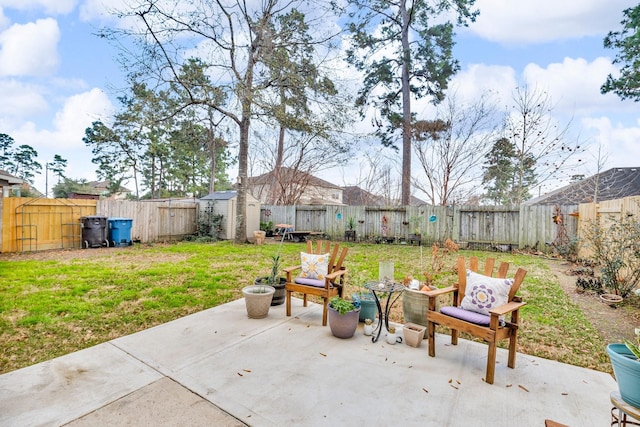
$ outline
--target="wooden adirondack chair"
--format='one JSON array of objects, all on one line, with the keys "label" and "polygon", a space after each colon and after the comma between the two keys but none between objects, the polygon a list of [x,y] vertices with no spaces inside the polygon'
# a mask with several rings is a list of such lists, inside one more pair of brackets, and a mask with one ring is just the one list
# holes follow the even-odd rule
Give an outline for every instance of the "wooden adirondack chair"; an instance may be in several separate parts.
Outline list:
[{"label": "wooden adirondack chair", "polygon": [[[308,295],[315,295],[323,298],[323,314],[322,323],[325,327],[327,323],[328,305],[330,299],[334,296],[342,296],[344,276],[347,271],[342,265],[348,251],[348,247],[343,247],[340,252],[340,244],[333,245],[328,241],[318,240],[314,251],[313,241],[307,241],[306,245],[306,254],[318,256],[328,253],[327,270],[326,275],[321,273],[321,277],[315,277],[304,270],[303,264],[283,269],[286,274],[286,283],[285,287],[286,297],[286,315],[291,317],[291,297],[294,292],[303,293],[303,307],[307,306],[307,299]],[[300,271],[299,275],[294,277],[294,272]]]},{"label": "wooden adirondack chair", "polygon": [[[467,273],[465,258],[461,256],[458,260],[458,282],[453,286],[426,292],[429,298],[429,304],[427,314],[427,324],[429,343],[429,355],[435,358],[435,329],[438,324],[451,328],[451,344],[457,345],[459,331],[484,339],[488,344],[488,354],[485,381],[492,385],[494,380],[497,344],[500,340],[509,339],[509,345],[508,366],[513,369],[515,366],[519,320],[519,309],[526,304],[516,294],[526,275],[526,270],[519,268],[514,276],[512,285],[507,287],[506,304],[489,308],[487,315],[460,308],[466,293],[472,295],[473,289],[468,289]],[[436,300],[440,295],[452,294],[453,298],[453,305],[436,308]],[[490,280],[501,282],[496,279],[505,279],[509,268],[509,263],[502,262],[499,267],[496,278]],[[492,277],[495,263],[495,259],[487,259],[485,265],[483,276]],[[478,259],[471,256],[469,269],[473,272],[478,272]],[[500,320],[510,313],[510,320]],[[481,276],[480,280],[488,281]]]}]

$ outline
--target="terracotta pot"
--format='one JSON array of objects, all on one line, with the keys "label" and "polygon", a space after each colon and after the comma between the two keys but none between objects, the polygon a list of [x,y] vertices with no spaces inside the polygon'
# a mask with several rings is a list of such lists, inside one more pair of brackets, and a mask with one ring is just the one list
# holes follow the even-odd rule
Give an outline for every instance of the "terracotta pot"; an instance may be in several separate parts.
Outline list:
[{"label": "terracotta pot", "polygon": [[601,301],[605,303],[610,305],[614,305],[619,303],[623,301],[623,299],[620,295],[612,294],[601,294],[600,297]]}]

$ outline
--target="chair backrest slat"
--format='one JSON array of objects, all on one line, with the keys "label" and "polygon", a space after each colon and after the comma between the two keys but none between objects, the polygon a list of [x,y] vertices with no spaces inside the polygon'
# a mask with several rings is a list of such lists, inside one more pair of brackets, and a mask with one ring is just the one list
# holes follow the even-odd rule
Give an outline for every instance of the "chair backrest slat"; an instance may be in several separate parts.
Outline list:
[{"label": "chair backrest slat", "polygon": [[[493,276],[493,272],[495,264],[495,259],[491,258],[487,258],[485,262],[485,266],[483,274],[490,277]],[[479,272],[478,271],[478,269],[474,270],[471,271]]]},{"label": "chair backrest slat", "polygon": [[526,270],[522,268],[518,268],[514,277],[514,281],[511,287],[509,294],[509,302],[511,302],[514,298],[527,273],[527,271]]},{"label": "chair backrest slat", "polygon": [[328,274],[330,274],[341,269],[343,263],[348,251],[348,247],[343,247],[338,258],[338,254],[340,250],[340,244],[335,244],[332,249],[331,241],[320,240],[316,241],[315,248],[314,248],[313,241],[309,240],[307,242],[307,253],[318,254],[329,253],[330,257],[328,265]]},{"label": "chair backrest slat", "polygon": [[[458,275],[458,282],[454,285],[458,287],[458,296],[457,301],[454,302],[457,306],[461,304],[466,292],[466,272],[467,270],[465,256],[460,256],[457,263]],[[509,301],[512,301],[526,275],[526,270],[519,268],[514,277],[514,281],[509,293]],[[495,264],[495,258],[487,258],[485,261],[485,265],[483,274],[492,278]],[[495,277],[500,278],[506,278],[510,266],[508,262],[501,262]],[[479,270],[479,259],[473,256],[469,258],[469,270],[476,272]]]},{"label": "chair backrest slat", "polygon": [[501,278],[506,278],[507,276],[508,271],[509,267],[509,263],[505,262],[501,262],[500,266],[499,267],[498,272],[496,277]]}]

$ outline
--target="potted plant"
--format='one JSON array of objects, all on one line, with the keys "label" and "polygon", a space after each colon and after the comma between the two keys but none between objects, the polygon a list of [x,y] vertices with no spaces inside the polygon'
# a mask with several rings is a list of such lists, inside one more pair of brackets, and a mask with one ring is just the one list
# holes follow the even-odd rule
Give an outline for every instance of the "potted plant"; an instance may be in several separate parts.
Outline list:
[{"label": "potted plant", "polygon": [[371,336],[373,332],[374,329],[373,324],[373,320],[369,318],[366,318],[364,322],[364,326],[363,331],[364,335],[369,336]]},{"label": "potted plant", "polygon": [[267,238],[268,237],[273,237],[273,221],[269,221],[263,222],[261,220],[260,225],[260,230],[264,231]]},{"label": "potted plant", "polygon": [[345,339],[353,337],[359,321],[360,306],[358,301],[349,301],[338,296],[331,298],[329,302],[328,319],[331,331],[334,336]]},{"label": "potted plant", "polygon": [[623,400],[629,404],[636,407],[640,407],[640,349],[638,343],[637,345],[625,339],[625,343],[609,344],[606,349],[611,361],[620,394]]},{"label": "potted plant", "polygon": [[356,231],[355,229],[356,225],[356,221],[354,217],[349,217],[347,221],[347,226],[348,230],[345,230],[345,240],[351,240],[355,241],[356,237]]},{"label": "potted plant", "polygon": [[285,290],[286,278],[278,276],[281,261],[280,252],[284,237],[284,235],[279,245],[277,254],[272,256],[272,263],[270,275],[257,278],[252,285],[244,287],[242,291],[245,298],[246,308],[248,317],[253,318],[263,318],[267,316],[271,305],[278,305],[283,303],[285,298]]},{"label": "potted plant", "polygon": [[386,340],[388,344],[393,345],[397,342],[401,342],[401,338],[399,341],[396,333],[396,329],[393,325],[388,328],[388,332],[386,336]]},{"label": "potted plant", "polygon": [[364,323],[365,319],[376,319],[377,307],[374,295],[368,290],[363,287],[364,283],[371,280],[367,271],[361,270],[363,271],[357,271],[354,275],[354,282],[357,284],[359,291],[352,294],[352,300],[360,303],[361,310],[359,317],[359,321]]},{"label": "potted plant", "polygon": [[242,289],[243,295],[245,299],[246,309],[248,317],[258,319],[267,317],[272,300],[275,292],[275,288],[266,284],[260,285],[253,285],[247,286]]},{"label": "potted plant", "polygon": [[285,300],[285,292],[286,278],[278,275],[281,267],[281,257],[280,253],[284,238],[283,236],[279,244],[278,250],[276,254],[272,256],[272,263],[270,273],[268,276],[259,277],[254,281],[254,285],[259,286],[268,286],[273,287],[275,291],[270,305],[274,306],[283,304]]},{"label": "potted plant", "polygon": [[426,328],[425,326],[413,323],[406,323],[403,328],[404,339],[406,344],[413,347],[419,347],[424,337]]},{"label": "potted plant", "polygon": [[[435,288],[435,283],[444,276],[444,262],[450,254],[454,254],[458,252],[459,248],[452,240],[447,239],[442,247],[434,243],[431,248],[431,257],[429,267],[423,272],[424,282],[418,285],[418,289],[409,289],[413,276],[406,276],[404,282],[407,287],[402,295],[403,316],[405,321],[427,327],[426,314],[428,310],[428,296],[422,291],[427,291]],[[427,331],[425,328],[424,333],[424,338],[427,338]]]}]

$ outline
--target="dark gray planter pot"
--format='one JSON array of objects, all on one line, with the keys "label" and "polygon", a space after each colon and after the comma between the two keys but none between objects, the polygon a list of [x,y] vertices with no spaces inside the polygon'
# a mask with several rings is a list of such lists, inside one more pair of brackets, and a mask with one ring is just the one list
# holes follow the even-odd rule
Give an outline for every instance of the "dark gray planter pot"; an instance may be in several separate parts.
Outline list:
[{"label": "dark gray planter pot", "polygon": [[[275,284],[269,285],[275,288],[275,292],[272,299],[271,306],[275,306],[283,304],[285,301],[285,293],[286,277],[279,277],[279,283]],[[257,285],[262,285],[267,283],[268,276],[258,277],[260,278],[255,279],[254,284]]]},{"label": "dark gray planter pot", "polygon": [[347,339],[353,337],[358,326],[359,318],[360,308],[346,313],[340,316],[339,312],[331,307],[328,307],[328,321],[332,334],[338,338]]}]

